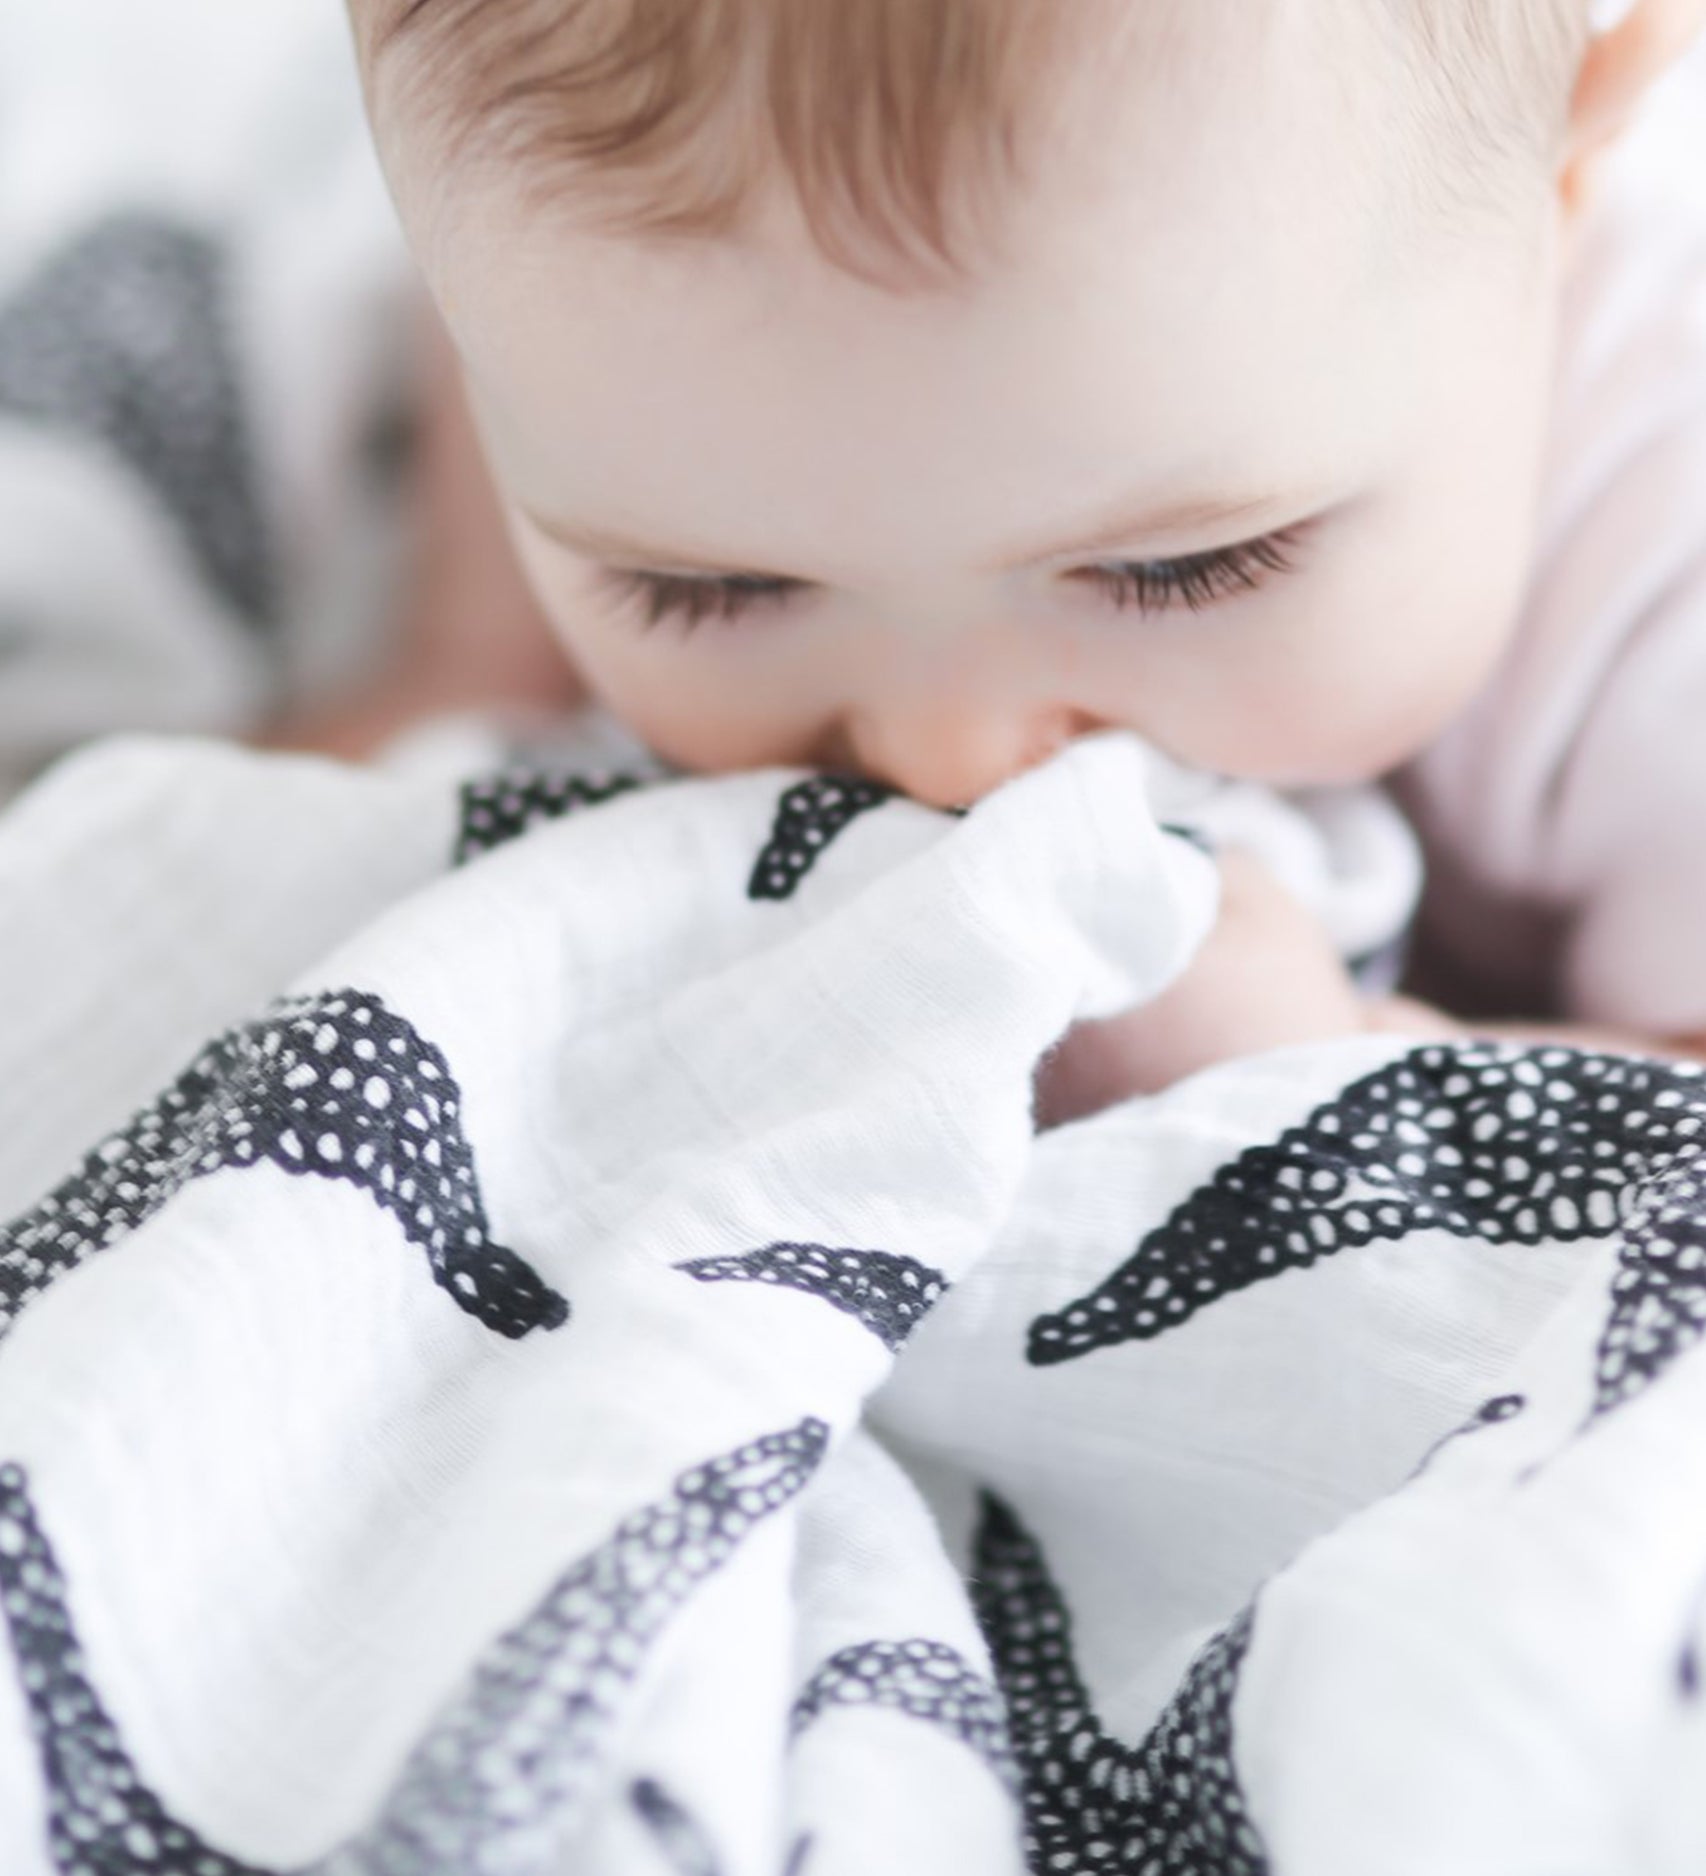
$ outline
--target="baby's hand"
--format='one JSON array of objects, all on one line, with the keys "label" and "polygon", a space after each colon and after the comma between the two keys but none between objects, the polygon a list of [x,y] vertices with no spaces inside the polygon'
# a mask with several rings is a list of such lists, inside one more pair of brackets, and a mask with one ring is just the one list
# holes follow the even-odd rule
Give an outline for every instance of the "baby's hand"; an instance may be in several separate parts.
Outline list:
[{"label": "baby's hand", "polygon": [[1419,1034],[1456,1033],[1454,1024],[1419,1005],[1373,1005],[1364,999],[1317,921],[1252,855],[1230,849],[1221,854],[1222,900],[1218,923],[1184,975],[1157,999],[1123,1015],[1075,1026],[1040,1067],[1037,1079],[1037,1123],[1043,1128],[1086,1115],[1135,1094],[1152,1093],[1212,1064],[1286,1045],[1405,1025],[1402,1012],[1410,1012]]}]

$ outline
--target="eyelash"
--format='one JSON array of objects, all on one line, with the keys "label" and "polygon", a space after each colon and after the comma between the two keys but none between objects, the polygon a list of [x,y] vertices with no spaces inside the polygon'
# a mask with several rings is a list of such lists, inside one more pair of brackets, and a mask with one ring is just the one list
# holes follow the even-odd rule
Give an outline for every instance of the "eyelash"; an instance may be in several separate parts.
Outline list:
[{"label": "eyelash", "polygon": [[1302,528],[1292,527],[1259,539],[1203,553],[1150,562],[1118,562],[1078,569],[1073,576],[1095,584],[1122,609],[1134,606],[1143,614],[1159,613],[1180,601],[1194,614],[1223,596],[1259,589],[1266,576],[1287,573],[1295,565],[1292,555]]},{"label": "eyelash", "polygon": [[644,607],[643,625],[650,630],[670,618],[688,631],[709,617],[731,622],[758,605],[778,604],[804,588],[805,582],[759,576],[737,575],[709,578],[622,571],[611,573],[622,597],[636,600]]},{"label": "eyelash", "polygon": [[[1075,569],[1069,577],[1090,582],[1121,610],[1135,607],[1143,616],[1163,612],[1180,603],[1195,614],[1222,597],[1259,588],[1267,576],[1287,573],[1295,565],[1291,554],[1303,529],[1293,526],[1260,539],[1202,553],[1149,562],[1115,562]],[[806,588],[806,582],[753,575],[734,575],[712,578],[612,570],[622,597],[638,601],[644,609],[643,624],[648,630],[670,619],[685,632],[710,618],[732,623],[760,606],[781,604]]]}]

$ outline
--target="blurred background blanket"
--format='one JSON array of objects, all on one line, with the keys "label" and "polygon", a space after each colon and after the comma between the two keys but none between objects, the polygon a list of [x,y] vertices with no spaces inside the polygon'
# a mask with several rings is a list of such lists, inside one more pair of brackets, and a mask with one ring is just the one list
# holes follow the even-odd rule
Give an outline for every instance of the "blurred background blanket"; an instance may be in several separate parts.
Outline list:
[{"label": "blurred background blanket", "polygon": [[274,712],[345,690],[378,658],[407,538],[402,492],[416,361],[408,307],[415,280],[365,132],[343,10],[334,0],[164,0],[140,10],[115,0],[0,7],[0,793],[84,737],[126,727],[243,732]]}]

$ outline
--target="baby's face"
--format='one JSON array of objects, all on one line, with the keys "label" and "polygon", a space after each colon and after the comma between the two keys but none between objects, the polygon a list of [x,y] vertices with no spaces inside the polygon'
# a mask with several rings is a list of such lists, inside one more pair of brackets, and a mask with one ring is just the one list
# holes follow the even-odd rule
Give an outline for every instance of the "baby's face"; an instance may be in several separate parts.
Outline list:
[{"label": "baby's face", "polygon": [[[1555,208],[1538,178],[1527,218],[1435,225],[1402,197],[1400,170],[1428,152],[1381,126],[1397,77],[1348,84],[1340,59],[1290,45],[1180,65],[1165,82],[1115,68],[1086,78],[1047,160],[1010,207],[1003,253],[975,266],[963,289],[896,293],[857,280],[822,259],[779,202],[749,238],[679,245],[618,238],[532,211],[495,178],[457,183],[450,215],[416,246],[468,370],[473,403],[525,567],[594,691],[656,750],[692,769],[794,764],[858,769],[938,804],[967,803],[1079,732],[1130,726],[1184,763],[1292,785],[1374,776],[1416,752],[1469,699],[1507,642],[1525,576],[1550,377],[1559,247]],[[407,221],[436,174],[417,151],[388,153]]]}]

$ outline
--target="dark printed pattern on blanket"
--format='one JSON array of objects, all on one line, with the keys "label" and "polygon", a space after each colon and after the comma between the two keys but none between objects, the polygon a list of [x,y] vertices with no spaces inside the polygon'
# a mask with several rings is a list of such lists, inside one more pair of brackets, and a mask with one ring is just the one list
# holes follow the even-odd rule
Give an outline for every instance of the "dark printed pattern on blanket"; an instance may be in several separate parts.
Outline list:
[{"label": "dark printed pattern on blanket", "polygon": [[701,1282],[754,1282],[790,1288],[814,1295],[854,1318],[892,1350],[899,1350],[922,1317],[950,1286],[944,1273],[909,1257],[877,1251],[830,1249],[815,1245],[780,1243],[743,1255],[690,1260],[675,1267]]},{"label": "dark printed pattern on blanket", "polygon": [[622,1698],[652,1643],[695,1587],[723,1567],[757,1526],[799,1495],[828,1449],[829,1427],[810,1417],[792,1429],[763,1437],[681,1474],[670,1496],[625,1519],[607,1543],[563,1576],[529,1617],[491,1646],[475,1670],[469,1690],[412,1755],[377,1827],[361,1841],[362,1868],[413,1876],[463,1876],[503,1841],[507,1867],[515,1867],[523,1844],[556,1851],[572,1829]]},{"label": "dark printed pattern on blanket", "polygon": [[203,232],[151,213],[126,212],[102,218],[47,260],[0,311],[0,415],[12,415],[95,443],[124,461],[168,512],[210,585],[248,624],[270,625],[276,613],[275,574],[229,325],[225,256],[219,244]]},{"label": "dark printed pattern on blanket", "polygon": [[781,798],[770,839],[757,860],[748,885],[748,896],[754,900],[788,900],[833,840],[859,816],[892,799],[893,790],[862,778],[823,774],[790,786]]},{"label": "dark printed pattern on blanket", "polygon": [[[650,1831],[662,1855],[667,1859],[673,1876],[722,1876],[722,1866],[704,1829],[688,1810],[654,1779],[639,1779],[630,1789],[630,1802]],[[814,1842],[809,1834],[802,1834],[792,1844],[780,1876],[804,1876]]]},{"label": "dark printed pattern on blanket", "polygon": [[457,867],[518,838],[537,825],[563,818],[578,809],[602,804],[647,785],[642,777],[627,773],[589,775],[555,772],[546,769],[514,767],[464,783],[459,792],[458,834],[452,861]]},{"label": "dark printed pattern on blanket", "polygon": [[1611,1315],[1597,1354],[1595,1418],[1638,1393],[1706,1329],[1706,1072],[1697,1066],[1555,1048],[1526,1050],[1492,1044],[1423,1047],[1352,1086],[1272,1144],[1243,1151],[1144,1239],[1134,1256],[1085,1298],[1032,1323],[1028,1359],[1042,1366],[1174,1329],[1223,1297],[1345,1250],[1430,1229],[1491,1242],[1535,1243],[1623,1234]]},{"label": "dark printed pattern on blanket", "polygon": [[798,1698],[791,1715],[791,1732],[796,1739],[819,1717],[837,1707],[883,1708],[897,1711],[947,1732],[979,1756],[1010,1791],[1018,1788],[1018,1775],[1008,1736],[1005,1707],[999,1691],[954,1648],[937,1640],[914,1638],[903,1640],[877,1640],[844,1648],[822,1663]]},{"label": "dark printed pattern on blanket", "polygon": [[214,1042],[160,1098],[90,1154],[79,1171],[0,1234],[0,1334],[32,1297],[140,1225],[193,1179],[225,1169],[270,1164],[288,1173],[346,1182],[365,1192],[426,1256],[436,1281],[462,1309],[496,1332],[511,1339],[565,1322],[569,1305],[522,1258],[491,1240],[473,1158],[459,1121],[460,1094],[444,1055],[374,996],[349,990],[284,1001],[267,1016]]},{"label": "dark printed pattern on blanket", "polygon": [[48,1848],[60,1876],[254,1876],[267,1873],[214,1850],[168,1815],[156,1794],[140,1778],[102,1701],[89,1680],[69,1609],[66,1582],[36,1516],[24,1471],[16,1465],[0,1466],[0,1597],[45,1776]]},{"label": "dark printed pattern on blanket", "polygon": [[1165,834],[1193,846],[1197,851],[1212,859],[1217,856],[1218,849],[1213,837],[1202,827],[1176,822],[1161,823],[1161,831]]},{"label": "dark printed pattern on blanket", "polygon": [[675,1876],[721,1876],[721,1864],[708,1837],[698,1820],[654,1778],[636,1779],[630,1789],[630,1801],[655,1840]]},{"label": "dark printed pattern on blanket", "polygon": [[[522,1845],[561,1846],[628,1688],[657,1635],[697,1586],[726,1564],[753,1529],[799,1494],[827,1449],[828,1427],[809,1418],[787,1431],[763,1437],[681,1474],[670,1496],[626,1518],[606,1543],[564,1574],[530,1616],[493,1645],[475,1671],[469,1689],[417,1747],[375,1827],[325,1860],[325,1876],[467,1876],[502,1842],[511,1868]],[[62,1876],[267,1876],[217,1851],[169,1815],[139,1774],[88,1676],[69,1608],[67,1584],[36,1515],[22,1468],[0,1466],[0,1596],[47,1783],[49,1849]]]},{"label": "dark printed pattern on blanket", "polygon": [[1116,1869],[1180,1876],[1268,1876],[1267,1854],[1245,1804],[1234,1763],[1232,1708],[1254,1621],[1249,1610],[1199,1653],[1170,1706],[1140,1745],[1130,1749],[1105,1733],[1072,1656],[1072,1619],[1035,1540],[1004,1501],[985,1491],[974,1547],[971,1589],[1007,1703],[1012,1742],[1021,1769],[1030,1867],[1053,1876]]}]

